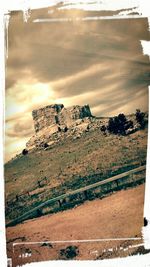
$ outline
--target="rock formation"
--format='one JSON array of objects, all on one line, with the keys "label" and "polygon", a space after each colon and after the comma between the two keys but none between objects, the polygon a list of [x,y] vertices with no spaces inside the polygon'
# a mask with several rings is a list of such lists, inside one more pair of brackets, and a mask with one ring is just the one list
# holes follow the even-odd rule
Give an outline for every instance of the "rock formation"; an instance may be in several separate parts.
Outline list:
[{"label": "rock formation", "polygon": [[[64,140],[67,138],[71,138],[71,140],[75,140],[88,132],[94,131],[103,127],[108,125],[109,118],[104,117],[102,118],[96,117],[92,115],[90,109],[89,105],[80,106],[76,105],[71,107],[65,108],[63,104],[55,104],[51,105],[35,110],[33,110],[32,114],[34,123],[35,135],[30,138],[26,145],[27,151],[37,147],[47,149],[55,144]],[[139,128],[133,115],[132,117],[133,127],[126,130],[126,134],[132,133],[138,130]],[[100,131],[104,134],[106,134],[105,131]],[[127,119],[131,120],[131,115]]]},{"label": "rock formation", "polygon": [[76,106],[78,105],[69,108],[65,108],[63,104],[56,104],[54,105],[50,105],[43,108],[37,110],[33,110],[32,115],[33,116],[35,132],[37,133],[46,129],[46,131],[49,127],[50,132],[55,132],[59,129],[66,127],[68,128],[72,125],[73,125],[76,120],[85,118],[86,117],[92,117],[90,109],[88,105],[82,106]]},{"label": "rock formation", "polygon": [[48,127],[50,127],[54,125],[58,124],[58,116],[61,111],[64,107],[61,103],[60,105],[54,104],[56,105],[50,105],[43,108],[37,109],[39,110],[34,110],[32,111],[32,115],[34,123],[35,132],[37,133]]},{"label": "rock formation", "polygon": [[41,108],[37,110],[33,110],[32,114],[34,123],[35,135],[30,138],[26,145],[28,149],[32,149],[32,148],[40,146],[44,146],[45,143],[51,144],[55,143],[61,139],[68,136],[73,135],[74,135],[76,131],[76,138],[81,133],[88,130],[90,121],[91,121],[93,117],[91,113],[89,105],[86,105],[82,106],[76,105],[71,107],[65,108],[63,104],[53,104],[55,105],[50,105],[43,108]]}]

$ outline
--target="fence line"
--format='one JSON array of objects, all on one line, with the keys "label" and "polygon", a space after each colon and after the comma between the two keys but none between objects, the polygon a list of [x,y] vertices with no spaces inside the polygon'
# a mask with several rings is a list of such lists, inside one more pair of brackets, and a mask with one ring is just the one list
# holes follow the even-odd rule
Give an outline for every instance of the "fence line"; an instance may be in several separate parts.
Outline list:
[{"label": "fence line", "polygon": [[93,184],[75,190],[48,200],[34,208],[27,212],[15,219],[6,224],[6,227],[15,225],[16,224],[21,222],[29,217],[34,213],[34,212],[39,210],[45,206],[46,206],[53,203],[64,199],[70,196],[80,193],[88,191],[88,190],[96,188],[102,185],[107,184],[111,182],[116,181],[132,174],[144,171],[145,169],[146,171],[146,165],[142,166],[141,166],[128,171],[114,176],[106,179],[102,181],[97,182]]}]

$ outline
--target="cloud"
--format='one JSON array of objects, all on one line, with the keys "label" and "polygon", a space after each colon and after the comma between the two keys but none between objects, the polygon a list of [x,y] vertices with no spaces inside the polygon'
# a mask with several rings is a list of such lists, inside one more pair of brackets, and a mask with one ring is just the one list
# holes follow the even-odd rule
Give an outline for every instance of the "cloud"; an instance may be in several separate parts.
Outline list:
[{"label": "cloud", "polygon": [[[31,16],[29,23],[24,24],[20,12],[19,12],[12,17],[10,21],[9,36],[9,53],[8,64],[10,73],[7,76],[8,84],[10,84],[9,79],[17,82],[18,78],[28,78],[28,69],[32,74],[33,76],[41,82],[45,83],[66,77],[74,74],[95,64],[98,64],[100,60],[104,61],[107,59],[113,60],[113,58],[118,58],[118,60],[137,60],[142,53],[142,49],[139,40],[142,39],[148,39],[148,35],[146,26],[147,22],[143,19],[137,20],[122,20],[118,24],[118,20],[106,21],[75,23],[64,23],[60,24],[56,23],[52,24],[47,23],[32,23],[32,19],[36,17],[43,17],[48,16],[48,14],[45,9],[40,11],[34,11]],[[65,14],[61,11],[56,13],[58,17],[63,15],[65,18]],[[80,15],[83,15],[80,10]]]},{"label": "cloud", "polygon": [[[6,153],[8,158],[16,151],[15,146],[21,149],[25,146],[25,142],[34,132],[32,118],[31,114],[32,110],[53,103],[62,103],[66,106],[70,106],[76,104],[82,105],[88,103],[94,115],[103,116],[109,116],[114,115],[121,111],[127,113],[134,112],[137,107],[145,110],[148,108],[147,99],[147,87],[150,83],[149,61],[147,56],[143,56],[140,40],[149,40],[148,24],[146,19],[135,19],[95,21],[52,23],[33,23],[32,21],[37,18],[45,18],[49,16],[50,18],[72,16],[70,17],[79,16],[81,17],[85,15],[82,10],[62,10],[54,9],[52,13],[47,11],[52,9],[41,9],[33,11],[28,23],[24,23],[21,12],[14,12],[11,17],[9,31],[9,51],[6,72],[6,109],[5,113],[6,119]],[[99,12],[93,13],[86,11],[86,16],[90,16]]]},{"label": "cloud", "polygon": [[6,162],[16,155],[17,154],[19,154],[25,147],[26,142],[28,141],[28,137],[24,138],[8,138],[8,136],[6,141],[5,139],[4,155],[4,161]]},{"label": "cloud", "polygon": [[20,138],[18,137],[22,138],[31,136],[33,133],[33,127],[32,123],[33,125],[32,119],[27,119],[27,120],[23,118],[21,119],[19,119],[15,124],[15,122],[11,124],[11,128],[10,129],[6,129],[6,136],[11,138],[15,137]]}]

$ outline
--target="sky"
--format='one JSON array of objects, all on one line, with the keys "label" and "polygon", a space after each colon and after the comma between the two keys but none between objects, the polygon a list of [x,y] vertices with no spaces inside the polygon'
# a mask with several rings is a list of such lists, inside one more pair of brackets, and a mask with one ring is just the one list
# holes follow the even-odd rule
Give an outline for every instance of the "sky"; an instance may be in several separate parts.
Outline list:
[{"label": "sky", "polygon": [[[148,56],[144,56],[142,52],[142,48],[140,40],[149,40],[148,23],[146,18],[135,19],[91,20],[84,20],[85,17],[116,14],[116,11],[85,11],[76,9],[70,10],[60,9],[58,6],[32,11],[27,23],[23,21],[22,12],[11,12],[10,22],[8,32],[8,58],[6,64],[6,82],[5,115],[6,120],[5,127],[5,162],[13,157],[16,153],[20,153],[29,139],[34,133],[32,114],[32,110],[54,103],[61,103],[65,106],[90,104],[92,115],[99,116],[113,116],[122,112],[128,114],[135,112],[138,107],[144,111],[148,110],[148,86],[150,83],[150,66]],[[43,19],[48,18],[48,22],[32,22],[39,18]]]}]

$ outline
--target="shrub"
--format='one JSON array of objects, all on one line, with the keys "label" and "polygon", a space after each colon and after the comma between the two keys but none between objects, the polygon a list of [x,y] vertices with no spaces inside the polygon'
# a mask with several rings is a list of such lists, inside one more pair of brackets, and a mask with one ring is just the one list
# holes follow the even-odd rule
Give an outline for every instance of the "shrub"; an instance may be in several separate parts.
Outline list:
[{"label": "shrub", "polygon": [[64,131],[65,132],[69,131],[68,130],[67,126],[65,126]]},{"label": "shrub", "polygon": [[105,135],[107,129],[105,125],[102,125],[100,129]]},{"label": "shrub", "polygon": [[126,131],[130,128],[133,128],[133,123],[130,119],[129,122],[124,114],[119,114],[119,115],[109,119],[108,126],[107,128],[109,132],[115,134],[126,135]]},{"label": "shrub", "polygon": [[22,155],[27,155],[28,154],[28,150],[27,149],[23,149],[22,151]]},{"label": "shrub", "polygon": [[145,117],[145,113],[140,111],[140,109],[137,109],[136,112],[135,116],[136,114],[136,120],[138,124],[139,124],[141,129],[144,129],[147,123],[147,121]]},{"label": "shrub", "polygon": [[45,150],[47,148],[50,146],[46,143],[45,142],[43,146]]},{"label": "shrub", "polygon": [[76,246],[69,246],[64,249],[61,249],[60,251],[60,255],[62,259],[68,259],[66,260],[72,259],[78,255],[79,253],[78,247]]}]

